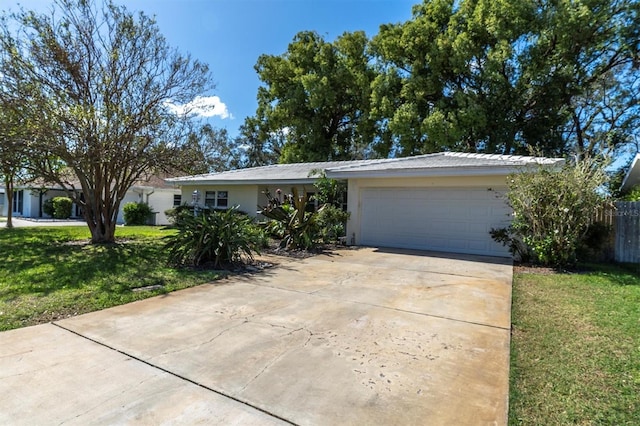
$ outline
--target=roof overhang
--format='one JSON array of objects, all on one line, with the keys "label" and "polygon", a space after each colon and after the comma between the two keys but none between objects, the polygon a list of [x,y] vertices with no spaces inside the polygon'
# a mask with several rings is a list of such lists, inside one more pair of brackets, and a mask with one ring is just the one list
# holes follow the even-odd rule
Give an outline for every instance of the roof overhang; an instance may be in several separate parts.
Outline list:
[{"label": "roof overhang", "polygon": [[631,166],[628,171],[622,183],[621,188],[622,191],[628,190],[637,185],[640,185],[640,154],[636,154],[636,155],[632,162]]},{"label": "roof overhang", "polygon": [[234,186],[247,185],[299,185],[312,184],[317,181],[318,178],[310,178],[308,179],[297,179],[293,180],[281,179],[246,180],[200,180],[186,180],[167,179],[166,182],[179,186],[220,186],[230,185]]},{"label": "roof overhang", "polygon": [[333,171],[328,169],[326,173],[327,177],[335,179],[366,178],[413,178],[426,177],[479,176],[506,176],[515,172],[523,166],[495,167],[470,167],[457,167],[413,169],[375,170],[339,170]]}]

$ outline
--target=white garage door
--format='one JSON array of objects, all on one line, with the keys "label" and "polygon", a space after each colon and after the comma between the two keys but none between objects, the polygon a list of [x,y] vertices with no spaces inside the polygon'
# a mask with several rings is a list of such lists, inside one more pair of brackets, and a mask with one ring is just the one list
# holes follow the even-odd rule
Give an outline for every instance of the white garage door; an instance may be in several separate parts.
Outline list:
[{"label": "white garage door", "polygon": [[508,249],[490,239],[489,231],[493,228],[500,228],[506,226],[509,220],[509,210],[504,201],[493,191],[482,189],[434,188],[428,189],[387,188],[370,188],[361,190],[360,240],[362,244],[372,246],[406,248],[497,256],[509,256]]}]

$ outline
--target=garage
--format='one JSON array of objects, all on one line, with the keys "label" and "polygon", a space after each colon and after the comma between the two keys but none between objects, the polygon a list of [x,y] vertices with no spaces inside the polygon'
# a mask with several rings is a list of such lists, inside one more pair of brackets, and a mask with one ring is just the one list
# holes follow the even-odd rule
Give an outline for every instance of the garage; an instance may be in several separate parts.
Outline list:
[{"label": "garage", "polygon": [[360,220],[360,240],[362,245],[373,246],[417,249],[496,256],[509,256],[508,250],[491,239],[489,233],[491,229],[507,226],[510,212],[504,201],[497,193],[486,188],[394,188],[363,188],[360,192],[361,215]]}]

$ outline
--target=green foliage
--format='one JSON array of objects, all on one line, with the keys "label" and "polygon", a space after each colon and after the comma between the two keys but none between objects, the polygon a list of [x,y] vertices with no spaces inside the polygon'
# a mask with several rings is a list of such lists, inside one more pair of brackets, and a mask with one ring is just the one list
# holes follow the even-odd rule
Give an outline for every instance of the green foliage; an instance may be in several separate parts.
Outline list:
[{"label": "green foliage", "polygon": [[510,175],[508,179],[509,190],[506,197],[514,212],[513,222],[506,235],[501,231],[491,231],[494,239],[510,245],[513,251],[517,240],[522,241],[530,251],[534,260],[544,265],[561,267],[575,264],[577,250],[586,235],[597,208],[603,206],[603,198],[599,192],[607,177],[601,165],[593,161],[584,161],[574,165],[567,165],[559,170],[541,166]]},{"label": "green foliage", "polygon": [[406,156],[446,150],[489,153],[526,154],[531,146],[548,156],[575,154],[581,158],[615,153],[638,137],[640,102],[640,79],[638,33],[640,18],[637,0],[550,1],[424,0],[414,6],[412,18],[404,22],[382,25],[378,34],[368,41],[363,33],[346,33],[329,43],[313,31],[298,33],[282,56],[262,55],[255,66],[263,85],[258,92],[258,108],[254,117],[247,118],[243,131],[252,165],[269,163],[278,158],[281,162],[318,161],[371,157]]},{"label": "green foliage", "polygon": [[178,206],[167,210],[164,212],[172,226],[180,226],[181,223],[189,217],[194,216],[194,208],[185,204]]},{"label": "green foliage", "polygon": [[634,186],[627,192],[622,196],[622,200],[625,201],[630,201],[634,202],[636,201],[640,201],[640,186]]},{"label": "green foliage", "polygon": [[70,198],[66,197],[55,197],[52,199],[53,211],[53,217],[57,219],[67,219],[71,217],[73,202]]},{"label": "green foliage", "polygon": [[154,213],[151,208],[147,203],[137,202],[131,202],[125,204],[123,208],[124,218],[125,224],[129,226],[138,226],[147,224],[147,221],[151,218]]},{"label": "green foliage", "polygon": [[240,168],[244,165],[242,158],[242,151],[239,147],[240,139],[230,137],[226,129],[215,129],[208,123],[188,135],[186,145],[182,148],[185,156],[185,165],[181,171],[188,174],[201,174],[225,171]]},{"label": "green foliage", "polygon": [[302,162],[362,158],[373,137],[374,126],[369,117],[370,103],[370,83],[375,75],[367,49],[367,39],[364,32],[344,33],[331,43],[315,32],[303,31],[296,35],[283,55],[260,55],[255,68],[263,84],[258,91],[258,108],[255,116],[246,120],[243,130],[248,146],[257,145],[248,151],[248,155],[258,160],[249,159],[251,163],[262,161],[263,148],[279,153],[281,162]]},{"label": "green foliage", "polygon": [[322,207],[319,212],[317,221],[319,234],[323,242],[328,243],[333,243],[338,241],[340,237],[344,237],[346,233],[346,223],[350,217],[350,213],[343,210],[343,202],[346,198],[347,189],[347,185],[346,181],[340,181],[326,177],[326,173],[322,172],[318,180],[314,184],[318,191],[315,195],[315,199]]},{"label": "green foliage", "polygon": [[264,243],[265,237],[261,230],[253,223],[251,218],[245,214],[238,212],[235,207],[224,211],[217,211],[203,210],[196,216],[190,216],[184,215],[175,225],[177,229],[176,234],[165,237],[167,254],[170,263],[178,265],[195,266],[210,264],[215,268],[231,266],[242,261],[243,255],[253,260],[253,254],[259,252]]},{"label": "green foliage", "polygon": [[337,207],[341,207],[347,193],[347,181],[339,181],[335,179],[327,178],[325,172],[322,171],[318,180],[314,184],[318,191],[315,195],[315,198],[319,205],[331,204]]},{"label": "green foliage", "polygon": [[340,238],[345,236],[345,226],[350,216],[350,213],[343,210],[342,209],[331,204],[325,204],[319,211],[317,221],[320,236],[323,242],[328,243],[336,243]]},{"label": "green foliage", "polygon": [[322,208],[314,212],[305,212],[309,199],[305,190],[301,196],[295,187],[292,190],[292,197],[283,204],[276,198],[272,197],[269,191],[265,189],[264,193],[268,201],[267,205],[260,207],[259,214],[278,223],[276,224],[267,224],[267,230],[273,234],[278,234],[282,236],[280,247],[290,249],[303,249],[308,250],[314,248],[317,243],[318,234],[317,217]]},{"label": "green foliage", "polygon": [[54,217],[54,211],[55,211],[53,203],[53,198],[48,198],[43,202],[42,209],[43,213],[51,217]]},{"label": "green foliage", "polygon": [[448,149],[473,152],[526,153],[529,146],[535,147],[548,156],[572,151],[582,157],[592,156],[628,142],[630,134],[637,131],[639,87],[637,30],[640,19],[636,0],[595,0],[588,3],[567,1],[529,1],[425,0],[413,7],[413,17],[407,22],[383,25],[371,42],[371,48],[378,61],[378,74],[372,85],[372,115],[377,119],[378,137],[373,147],[380,155],[412,155]]}]

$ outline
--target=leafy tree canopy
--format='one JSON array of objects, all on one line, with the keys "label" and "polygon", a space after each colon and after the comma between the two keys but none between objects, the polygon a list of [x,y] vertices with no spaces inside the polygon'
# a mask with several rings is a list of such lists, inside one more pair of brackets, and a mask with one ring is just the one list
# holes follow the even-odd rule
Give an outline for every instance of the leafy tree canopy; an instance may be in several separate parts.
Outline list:
[{"label": "leafy tree canopy", "polygon": [[258,89],[258,109],[255,117],[249,118],[245,124],[245,135],[253,137],[248,142],[269,143],[276,141],[273,151],[279,153],[279,161],[284,162],[320,161],[363,158],[373,135],[373,126],[369,118],[370,84],[374,76],[369,56],[366,52],[367,38],[363,32],[345,33],[333,42],[327,42],[315,32],[301,32],[295,36],[286,53],[278,56],[263,55],[259,58],[255,68],[264,85]]},{"label": "leafy tree canopy", "polygon": [[254,131],[250,145],[264,143],[280,132],[283,141],[278,160],[285,162],[415,155],[445,150],[497,153],[527,153],[531,150],[551,156],[575,155],[579,158],[615,154],[638,138],[640,98],[640,21],[638,0],[521,0],[425,0],[413,8],[413,18],[403,23],[382,25],[378,34],[368,41],[363,33],[347,33],[330,43],[311,31],[299,33],[282,56],[262,55],[255,67],[263,84],[258,93],[258,110],[245,124]]},{"label": "leafy tree canopy", "polygon": [[634,0],[545,1],[467,0],[427,0],[413,8],[413,19],[405,23],[383,26],[371,43],[379,59],[380,73],[374,84],[374,101],[385,143],[378,150],[384,155],[394,149],[402,156],[446,149],[502,153],[525,152],[531,146],[548,155],[561,155],[569,152],[588,156],[625,142],[630,130],[629,117],[638,115],[638,3]]}]

